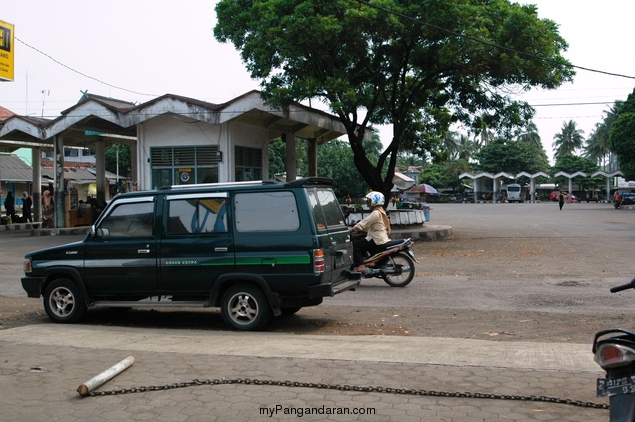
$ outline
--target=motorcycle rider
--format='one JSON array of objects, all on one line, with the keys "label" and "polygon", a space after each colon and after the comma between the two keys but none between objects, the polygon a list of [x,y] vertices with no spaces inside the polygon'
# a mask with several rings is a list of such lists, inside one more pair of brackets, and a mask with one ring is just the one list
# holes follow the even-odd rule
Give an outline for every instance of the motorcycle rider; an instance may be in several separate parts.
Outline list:
[{"label": "motorcycle rider", "polygon": [[364,257],[365,252],[373,253],[378,247],[390,241],[389,235],[391,231],[390,222],[383,206],[386,197],[380,192],[372,191],[366,195],[369,207],[372,211],[368,216],[349,229],[350,232],[361,231],[367,232],[367,237],[353,241],[353,262],[355,266],[355,271],[360,272],[365,272]]}]

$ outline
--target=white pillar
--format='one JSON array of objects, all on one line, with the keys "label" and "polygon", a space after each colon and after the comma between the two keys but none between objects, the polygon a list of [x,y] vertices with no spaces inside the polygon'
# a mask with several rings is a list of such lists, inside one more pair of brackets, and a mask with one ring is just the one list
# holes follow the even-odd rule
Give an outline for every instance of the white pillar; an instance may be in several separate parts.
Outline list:
[{"label": "white pillar", "polygon": [[31,189],[32,199],[33,197],[32,217],[34,222],[41,221],[41,198],[42,194],[41,177],[41,147],[32,147],[32,177],[33,181]]},{"label": "white pillar", "polygon": [[530,202],[536,202],[535,193],[535,180],[533,177],[530,181]]},{"label": "white pillar", "polygon": [[95,142],[96,156],[96,198],[99,204],[105,203],[106,199],[106,194],[105,189],[106,185],[105,178],[105,144],[104,139],[100,138]]},{"label": "white pillar", "polygon": [[65,198],[64,167],[64,149],[63,136],[58,135],[54,137],[54,210],[53,223],[55,228],[60,228],[65,226]]},{"label": "white pillar", "polygon": [[296,152],[296,142],[294,134],[290,133],[282,133],[282,138],[285,143],[285,164],[286,180],[287,182],[295,180],[297,175]]}]

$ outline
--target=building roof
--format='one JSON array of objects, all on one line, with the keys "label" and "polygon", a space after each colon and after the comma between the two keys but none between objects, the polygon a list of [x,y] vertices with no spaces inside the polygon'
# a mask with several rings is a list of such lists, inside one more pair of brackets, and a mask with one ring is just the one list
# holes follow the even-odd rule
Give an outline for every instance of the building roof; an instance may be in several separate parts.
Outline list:
[{"label": "building roof", "polygon": [[0,122],[5,120],[14,115],[16,114],[12,112],[12,111],[0,106]]},{"label": "building roof", "polygon": [[[60,117],[53,120],[40,119],[15,115],[0,123],[0,145],[10,141],[41,143],[50,147],[55,136],[63,134],[64,146],[84,146],[96,140],[95,133],[107,141],[106,146],[113,143],[133,143],[137,135],[137,125],[161,115],[170,114],[181,115],[191,119],[215,125],[219,125],[231,121],[243,124],[265,128],[271,140],[285,133],[294,133],[298,138],[315,139],[320,144],[347,134],[346,129],[337,116],[295,102],[284,108],[273,107],[265,102],[260,92],[253,90],[222,104],[215,104],[172,94],[166,94],[138,105],[125,101],[84,92],[78,103],[62,112]],[[370,128],[366,131],[370,138]]]},{"label": "building roof", "polygon": [[33,174],[32,167],[27,164],[15,154],[0,154],[0,180],[4,182],[31,182],[33,178]]}]

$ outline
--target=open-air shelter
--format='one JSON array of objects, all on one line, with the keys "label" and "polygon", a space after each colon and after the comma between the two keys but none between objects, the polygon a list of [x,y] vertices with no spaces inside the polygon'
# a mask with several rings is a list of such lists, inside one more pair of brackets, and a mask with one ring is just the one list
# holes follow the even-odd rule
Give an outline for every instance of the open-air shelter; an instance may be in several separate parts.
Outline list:
[{"label": "open-air shelter", "polygon": [[[130,144],[132,153],[132,178],[139,190],[157,188],[168,185],[210,182],[227,182],[268,178],[268,142],[280,136],[286,143],[286,172],[289,179],[296,178],[296,139],[304,139],[308,142],[309,176],[317,175],[317,146],[346,134],[346,129],[337,117],[322,111],[296,103],[281,110],[266,104],[259,91],[251,91],[225,103],[215,104],[171,94],[167,94],[139,105],[124,101],[85,93],[76,105],[62,112],[60,117],[52,120],[15,115],[6,118],[0,127],[0,151],[11,152],[26,146],[32,148],[33,180],[41,180],[40,167],[42,150],[48,148],[54,150],[55,227],[63,227],[66,186],[64,179],[64,147],[90,148],[96,151],[96,169],[97,199],[100,203],[106,200],[107,184],[105,173],[105,149],[112,144]],[[41,187],[39,183],[33,183],[34,210],[36,218],[40,216]],[[370,129],[365,135],[370,138]]]}]

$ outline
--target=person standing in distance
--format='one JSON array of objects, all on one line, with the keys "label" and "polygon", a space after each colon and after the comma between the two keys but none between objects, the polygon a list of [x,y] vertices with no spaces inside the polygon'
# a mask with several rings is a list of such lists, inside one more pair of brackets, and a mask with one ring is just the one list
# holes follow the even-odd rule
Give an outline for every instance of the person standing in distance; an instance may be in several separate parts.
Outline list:
[{"label": "person standing in distance", "polygon": [[559,201],[559,209],[562,210],[564,204],[565,198],[564,192],[561,191],[558,197],[559,198],[558,203]]}]

